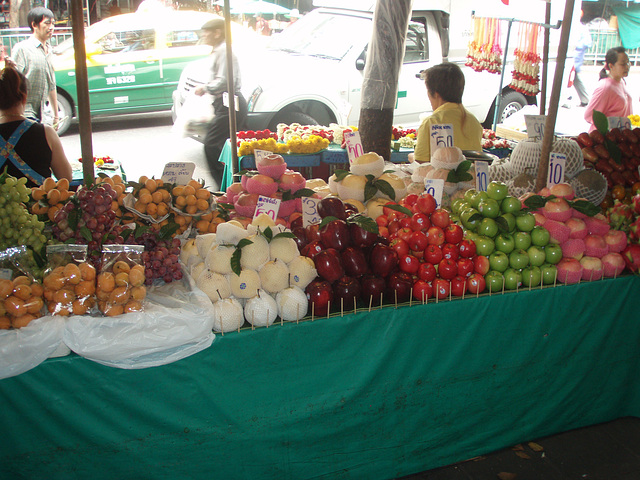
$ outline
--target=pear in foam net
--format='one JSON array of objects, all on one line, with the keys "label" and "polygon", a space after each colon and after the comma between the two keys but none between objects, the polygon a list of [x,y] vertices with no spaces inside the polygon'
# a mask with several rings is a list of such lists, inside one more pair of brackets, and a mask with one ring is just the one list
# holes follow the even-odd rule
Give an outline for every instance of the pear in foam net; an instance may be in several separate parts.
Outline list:
[{"label": "pear in foam net", "polygon": [[384,159],[378,154],[374,152],[370,152],[355,158],[350,167],[350,172],[356,175],[373,175],[374,177],[378,177],[383,174],[385,166],[384,165]]}]

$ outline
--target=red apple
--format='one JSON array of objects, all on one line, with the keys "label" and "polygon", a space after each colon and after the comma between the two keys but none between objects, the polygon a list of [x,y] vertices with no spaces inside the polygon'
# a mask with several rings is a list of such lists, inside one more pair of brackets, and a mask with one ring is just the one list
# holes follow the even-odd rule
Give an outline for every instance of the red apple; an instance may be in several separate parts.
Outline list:
[{"label": "red apple", "polygon": [[442,250],[439,245],[430,244],[424,251],[424,257],[426,261],[435,265],[436,265],[444,258]]},{"label": "red apple", "polygon": [[446,258],[453,259],[451,260],[457,261],[460,255],[459,254],[459,250],[457,245],[451,243],[447,243],[442,246],[443,257]]},{"label": "red apple", "polygon": [[403,255],[405,255],[409,254],[410,249],[408,243],[400,238],[395,238],[390,241],[390,245],[397,253],[399,257]]},{"label": "red apple", "polygon": [[386,292],[390,301],[395,302],[403,302],[409,300],[413,286],[413,278],[410,274],[403,272],[393,272],[389,277],[387,281],[387,290]]},{"label": "red apple", "polygon": [[348,224],[343,220],[338,219],[330,222],[323,227],[320,232],[322,243],[329,248],[334,248],[339,251],[340,251],[349,246],[351,239],[351,235]]},{"label": "red apple", "polygon": [[370,266],[373,273],[382,277],[386,277],[391,274],[398,264],[398,256],[396,252],[392,247],[380,244],[375,244],[371,251],[370,260]]},{"label": "red apple", "polygon": [[377,241],[379,236],[377,233],[366,230],[359,225],[355,223],[349,224],[349,229],[351,236],[351,240],[353,244],[358,247],[367,247],[373,245]]},{"label": "red apple", "polygon": [[459,252],[461,257],[466,258],[472,258],[476,253],[476,247],[475,242],[467,239],[463,239],[459,244]]},{"label": "red apple", "polygon": [[407,241],[410,249],[414,251],[424,251],[428,244],[428,238],[426,234],[422,231],[413,231],[408,240]]},{"label": "red apple", "polygon": [[426,193],[421,194],[416,201],[416,206],[419,211],[427,215],[430,215],[436,210],[437,204],[434,197],[430,194]]},{"label": "red apple", "polygon": [[450,293],[450,281],[442,278],[436,278],[432,284],[435,298],[440,299],[445,299],[449,297]]},{"label": "red apple", "polygon": [[438,264],[438,275],[442,278],[450,280],[457,275],[457,263],[453,260],[445,258]]},{"label": "red apple", "polygon": [[426,214],[420,213],[415,213],[411,218],[411,228],[415,231],[426,231],[431,225],[429,218]]},{"label": "red apple", "polygon": [[441,228],[441,229],[445,229],[450,223],[450,219],[449,212],[442,208],[438,208],[431,214],[430,218],[432,225],[434,225]]},{"label": "red apple", "polygon": [[370,301],[372,305],[379,305],[381,302],[381,297],[386,288],[386,282],[384,278],[371,274],[366,274],[360,278],[361,292],[361,297],[368,305]]},{"label": "red apple", "polygon": [[486,275],[490,269],[490,265],[489,260],[486,256],[479,255],[473,259],[474,263],[474,271],[481,275]]},{"label": "red apple", "polygon": [[410,236],[415,232],[409,227],[401,227],[396,233],[397,237],[402,239],[409,243]]},{"label": "red apple", "polygon": [[440,245],[444,244],[445,242],[444,229],[438,226],[433,226],[428,229],[427,234],[429,244]]},{"label": "red apple", "polygon": [[486,282],[484,276],[478,273],[473,273],[467,279],[467,289],[469,293],[473,294],[477,294],[481,293],[485,290],[486,286]]},{"label": "red apple", "polygon": [[421,265],[420,260],[412,255],[403,255],[399,257],[399,269],[403,272],[408,273],[412,275],[417,273]]},{"label": "red apple", "polygon": [[306,227],[306,237],[309,242],[312,242],[316,240],[320,241],[321,239],[319,224],[313,224],[315,225],[310,225]]},{"label": "red apple", "polygon": [[301,251],[301,255],[311,258],[314,258],[316,254],[317,254],[324,250],[325,248],[321,241],[317,240],[312,241],[306,244]]},{"label": "red apple", "polygon": [[453,244],[459,244],[463,239],[464,233],[462,228],[458,224],[454,223],[450,223],[444,230],[445,234],[445,238],[446,242]]},{"label": "red apple", "polygon": [[317,205],[317,211],[319,216],[323,218],[330,216],[332,216],[342,220],[346,220],[347,216],[345,210],[344,202],[338,197],[330,196],[332,197],[326,197],[319,201]]},{"label": "red apple", "polygon": [[410,207],[416,204],[416,203],[418,199],[418,195],[416,194],[410,194],[408,195],[402,199],[401,203],[402,203],[406,206]]},{"label": "red apple", "polygon": [[335,307],[341,309],[341,311],[346,310],[353,310],[357,301],[360,296],[361,285],[355,278],[348,276],[344,276],[335,281],[332,286],[334,303]]},{"label": "red apple", "polygon": [[461,258],[457,260],[458,274],[463,277],[469,277],[474,271],[475,266],[473,260],[469,258]]},{"label": "red apple", "polygon": [[304,290],[309,301],[313,306],[309,305],[309,310],[312,311],[314,316],[326,316],[333,300],[333,292],[331,284],[327,281],[315,279]]},{"label": "red apple", "polygon": [[341,261],[341,257],[338,251],[330,248],[317,253],[313,258],[318,275],[329,282],[333,282],[344,275],[344,270]]},{"label": "red apple", "polygon": [[412,217],[404,217],[399,220],[401,228],[409,228],[413,230],[412,225]]},{"label": "red apple", "polygon": [[431,263],[428,262],[420,264],[417,274],[420,279],[427,282],[431,282],[436,278],[437,274],[435,266]]},{"label": "red apple", "polygon": [[420,279],[415,281],[413,285],[413,296],[415,299],[424,303],[428,301],[433,295],[433,286],[426,281]]},{"label": "red apple", "polygon": [[451,281],[451,291],[452,295],[460,297],[466,293],[467,289],[467,283],[465,278],[457,274]]},{"label": "red apple", "polygon": [[359,248],[350,246],[341,252],[341,257],[345,272],[348,276],[358,277],[369,272],[369,268],[365,253]]}]

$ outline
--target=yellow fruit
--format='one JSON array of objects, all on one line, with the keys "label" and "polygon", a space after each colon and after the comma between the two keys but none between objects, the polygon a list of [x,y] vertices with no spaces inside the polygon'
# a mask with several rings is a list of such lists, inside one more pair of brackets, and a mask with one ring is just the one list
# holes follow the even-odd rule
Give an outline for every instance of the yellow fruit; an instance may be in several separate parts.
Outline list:
[{"label": "yellow fruit", "polygon": [[69,180],[65,178],[62,178],[57,181],[56,186],[59,190],[68,190],[70,185],[69,182]]},{"label": "yellow fruit", "polygon": [[66,305],[71,303],[76,299],[75,291],[71,289],[63,288],[63,289],[56,291],[53,296],[53,301],[61,304]]},{"label": "yellow fruit", "polygon": [[98,291],[110,292],[114,290],[115,286],[115,278],[112,272],[101,272],[97,277],[97,287]]},{"label": "yellow fruit", "polygon": [[25,306],[27,313],[36,315],[41,313],[42,308],[44,305],[42,298],[38,297],[32,297],[31,299],[25,302]]},{"label": "yellow fruit", "polygon": [[164,190],[157,190],[152,193],[152,201],[157,204],[158,204],[163,201],[163,196],[162,191]]},{"label": "yellow fruit", "polygon": [[186,204],[190,206],[192,205],[196,205],[197,201],[197,199],[195,195],[193,194],[190,194],[186,195]]},{"label": "yellow fruit", "polygon": [[148,204],[147,205],[146,213],[149,215],[153,217],[157,216],[158,209],[158,205],[155,203],[152,202]]},{"label": "yellow fruit", "polygon": [[177,197],[178,196],[183,195],[185,186],[178,185],[173,188],[171,194],[172,192],[172,195]]},{"label": "yellow fruit", "polygon": [[47,192],[47,202],[51,205],[55,205],[59,203],[61,199],[61,195],[60,191],[55,188]]},{"label": "yellow fruit", "polygon": [[94,295],[96,290],[94,282],[87,280],[83,280],[74,287],[74,291],[77,298],[83,298],[88,297]]},{"label": "yellow fruit", "polygon": [[129,273],[129,280],[132,286],[136,287],[144,285],[145,279],[145,273],[143,265],[134,265],[131,269]]},{"label": "yellow fruit", "polygon": [[46,193],[55,188],[57,182],[51,177],[49,177],[44,180],[42,187]]},{"label": "yellow fruit", "polygon": [[210,205],[208,200],[200,199],[198,199],[196,203],[197,210],[204,211],[208,210]]},{"label": "yellow fruit", "polygon": [[108,316],[115,316],[120,315],[124,313],[124,309],[123,305],[108,305],[110,304],[106,305],[103,311],[104,314]]},{"label": "yellow fruit", "polygon": [[157,188],[157,184],[155,180],[153,179],[149,179],[144,183],[145,187],[150,193],[154,193],[155,192]]},{"label": "yellow fruit", "polygon": [[85,262],[78,264],[81,274],[82,280],[90,281],[94,280],[96,276],[96,272],[95,267]]},{"label": "yellow fruit", "polygon": [[23,315],[26,313],[26,309],[24,301],[15,296],[11,295],[5,301],[5,308],[8,314],[14,317],[18,317]]},{"label": "yellow fruit", "polygon": [[33,187],[31,191],[31,196],[33,200],[37,202],[41,200],[45,197],[46,193],[44,189],[40,187]]},{"label": "yellow fruit", "polygon": [[27,326],[30,322],[36,318],[34,315],[27,313],[16,318],[12,319],[12,326],[15,328],[21,328]]},{"label": "yellow fruit", "polygon": [[188,185],[184,187],[184,191],[183,193],[185,196],[190,195],[195,195],[196,190],[193,186],[189,185]]},{"label": "yellow fruit", "polygon": [[63,275],[67,283],[74,285],[78,284],[82,280],[82,276],[80,268],[76,264],[70,263],[64,266]]},{"label": "yellow fruit", "polygon": [[9,329],[11,326],[11,321],[8,316],[4,315],[0,316],[0,329]]},{"label": "yellow fruit", "polygon": [[55,291],[61,289],[66,283],[63,275],[54,271],[45,276],[43,280],[43,284],[47,289]]},{"label": "yellow fruit", "polygon": [[139,195],[139,202],[146,205],[152,202],[152,197],[150,193],[143,193]]},{"label": "yellow fruit", "polygon": [[12,294],[14,288],[13,283],[11,280],[5,279],[0,279],[0,300],[2,300],[6,298],[10,295]]},{"label": "yellow fruit", "polygon": [[118,260],[120,261],[115,262],[112,268],[113,274],[116,275],[123,272],[128,273],[131,269],[130,265],[126,262],[122,260]]},{"label": "yellow fruit", "polygon": [[136,286],[132,287],[130,292],[131,294],[131,298],[135,300],[142,301],[146,296],[146,287],[142,285],[140,286]]},{"label": "yellow fruit", "polygon": [[19,286],[15,286],[13,291],[13,295],[20,299],[24,301],[28,300],[32,295],[32,290],[30,286],[26,285],[17,285]]},{"label": "yellow fruit", "polygon": [[128,313],[140,311],[142,310],[142,303],[138,301],[134,300],[129,300],[124,307],[124,313]]},{"label": "yellow fruit", "polygon": [[160,217],[162,217],[168,214],[169,213],[169,209],[168,205],[164,202],[162,202],[158,204],[157,211],[157,215]]},{"label": "yellow fruit", "polygon": [[184,210],[187,214],[191,215],[195,215],[198,211],[198,209],[196,205],[188,205]]},{"label": "yellow fruit", "polygon": [[125,272],[121,272],[115,275],[115,284],[120,287],[123,286],[127,286],[129,283],[129,273]]}]

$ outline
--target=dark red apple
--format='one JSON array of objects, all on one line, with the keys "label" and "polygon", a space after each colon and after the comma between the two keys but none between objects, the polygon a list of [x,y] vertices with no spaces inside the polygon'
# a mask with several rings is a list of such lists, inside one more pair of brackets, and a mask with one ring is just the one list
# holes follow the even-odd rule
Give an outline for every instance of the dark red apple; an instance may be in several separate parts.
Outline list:
[{"label": "dark red apple", "polygon": [[313,316],[326,316],[333,302],[333,292],[331,284],[327,281],[315,279],[305,289],[306,296],[310,303],[309,307],[309,311],[313,312]]},{"label": "dark red apple", "polygon": [[337,219],[339,220],[334,220],[325,225],[320,231],[322,243],[329,248],[333,248],[340,251],[350,245],[351,237],[349,227],[345,221]]},{"label": "dark red apple", "polygon": [[361,287],[359,282],[355,278],[348,276],[344,276],[334,282],[332,286],[334,303],[336,309],[341,309],[341,311],[348,310],[353,310],[355,303],[360,296]]},{"label": "dark red apple", "polygon": [[346,214],[344,202],[338,197],[330,196],[331,197],[326,197],[319,201],[317,205],[317,209],[318,215],[323,218],[330,216],[336,217],[337,219],[346,220],[347,216]]},{"label": "dark red apple", "polygon": [[325,249],[325,247],[320,240],[316,240],[306,244],[301,251],[301,255],[311,258],[313,258],[319,253]]},{"label": "dark red apple", "polygon": [[391,274],[397,266],[398,262],[398,256],[396,252],[392,247],[380,244],[375,244],[371,251],[370,258],[370,264],[373,274],[385,277]]},{"label": "dark red apple", "polygon": [[344,269],[347,275],[357,277],[369,273],[369,267],[365,253],[361,249],[350,246],[341,252],[341,256]]},{"label": "dark red apple", "polygon": [[333,282],[344,275],[344,271],[341,260],[341,257],[338,251],[330,248],[317,253],[313,258],[316,269],[318,271],[318,275],[328,282]]},{"label": "dark red apple", "polygon": [[368,306],[370,301],[372,305],[380,305],[381,301],[381,297],[386,288],[386,282],[384,278],[371,274],[366,274],[360,278],[361,292],[361,298]]},{"label": "dark red apple", "polygon": [[424,303],[428,301],[433,295],[433,288],[431,284],[426,281],[420,279],[415,281],[413,287],[413,297],[417,300]]},{"label": "dark red apple", "polygon": [[301,227],[295,227],[297,228],[292,228],[292,232],[295,236],[294,240],[298,246],[298,250],[300,251],[308,244],[308,240],[306,234],[306,229]]},{"label": "dark red apple", "polygon": [[306,227],[306,235],[308,242],[312,242],[316,240],[321,240],[319,224],[313,224],[315,225],[310,225]]},{"label": "dark red apple", "polygon": [[412,276],[408,273],[395,271],[390,275],[387,281],[387,291],[388,299],[392,302],[401,302],[408,301],[410,297],[414,281]]},{"label": "dark red apple", "polygon": [[349,226],[351,237],[352,244],[358,247],[365,247],[373,245],[379,239],[379,235],[377,233],[366,230],[359,225],[355,223],[351,223]]}]

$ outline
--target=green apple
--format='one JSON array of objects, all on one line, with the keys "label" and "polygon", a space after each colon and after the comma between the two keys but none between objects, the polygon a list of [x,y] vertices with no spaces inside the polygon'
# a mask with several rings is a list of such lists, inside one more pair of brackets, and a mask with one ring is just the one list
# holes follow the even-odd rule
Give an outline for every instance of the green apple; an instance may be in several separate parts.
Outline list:
[{"label": "green apple", "polygon": [[483,218],[480,222],[477,228],[477,232],[479,235],[483,235],[488,237],[493,238],[498,234],[498,226],[495,220],[491,218]]},{"label": "green apple", "polygon": [[550,234],[547,229],[540,225],[536,225],[531,232],[531,236],[532,244],[538,246],[544,247],[549,244],[550,238]]},{"label": "green apple", "polygon": [[550,243],[544,247],[546,259],[546,262],[550,264],[555,265],[561,261],[563,255],[561,245],[553,243]]},{"label": "green apple", "polygon": [[509,268],[503,273],[504,277],[504,288],[507,290],[516,290],[522,283],[522,275],[520,271],[513,268]]},{"label": "green apple", "polygon": [[489,258],[489,262],[491,270],[494,270],[499,272],[503,272],[509,268],[509,258],[507,254],[503,252],[499,251],[495,251],[490,254]]},{"label": "green apple", "polygon": [[531,236],[528,232],[521,231],[514,233],[515,249],[521,249],[526,250],[530,247],[532,242],[531,240]]},{"label": "green apple", "polygon": [[459,215],[460,213],[463,209],[471,206],[470,203],[463,198],[456,198],[452,203],[452,212]]},{"label": "green apple", "polygon": [[491,293],[501,292],[504,287],[504,278],[502,273],[497,271],[491,270],[485,275],[486,289]]},{"label": "green apple", "polygon": [[538,267],[542,266],[546,261],[546,254],[544,248],[536,245],[532,245],[527,249],[527,253],[529,256],[529,261],[530,265]]},{"label": "green apple", "polygon": [[507,196],[502,200],[501,205],[501,211],[504,213],[516,213],[520,211],[522,207],[522,205],[519,199],[515,197],[511,196]]},{"label": "green apple", "polygon": [[470,200],[470,202],[472,207],[477,209],[481,201],[489,198],[486,192],[480,191],[476,191],[472,196]]},{"label": "green apple", "polygon": [[[459,216],[463,226],[468,230],[475,231],[477,228],[482,218],[478,211],[474,208],[467,208],[461,212]],[[472,217],[477,214],[477,218],[472,220]]]},{"label": "green apple", "polygon": [[510,267],[519,270],[525,267],[529,264],[529,257],[526,251],[522,249],[515,248],[509,255]]},{"label": "green apple", "polygon": [[544,285],[551,285],[555,284],[557,277],[557,266],[547,263],[541,267],[542,281]]},{"label": "green apple", "polygon": [[516,218],[514,214],[512,213],[504,213],[498,217],[498,219],[500,221],[499,219],[504,219],[504,223],[506,223],[507,227],[507,231],[512,234],[516,229]]},{"label": "green apple", "polygon": [[536,220],[535,222],[535,217],[531,212],[527,212],[516,216],[516,228],[520,231],[531,232],[535,226]]},{"label": "green apple", "polygon": [[481,200],[478,205],[478,209],[481,214],[485,217],[491,218],[493,219],[497,218],[500,214],[500,205],[496,200],[489,198]]},{"label": "green apple", "polygon": [[471,204],[471,200],[477,192],[478,191],[473,188],[472,188],[465,191],[463,196],[464,200],[470,204]]},{"label": "green apple", "polygon": [[522,270],[522,281],[524,286],[529,287],[541,286],[542,276],[541,270],[539,266],[530,266],[526,267]]},{"label": "green apple", "polygon": [[513,236],[509,233],[501,233],[496,237],[494,241],[496,250],[508,254],[515,249],[515,241]]},{"label": "green apple", "polygon": [[489,197],[497,201],[502,201],[508,194],[508,189],[507,185],[501,182],[493,181],[488,184],[487,189],[487,193]]},{"label": "green apple", "polygon": [[481,235],[477,235],[479,236],[473,241],[476,245],[476,250],[478,255],[483,255],[488,257],[495,249],[495,244],[493,239],[489,237]]}]

